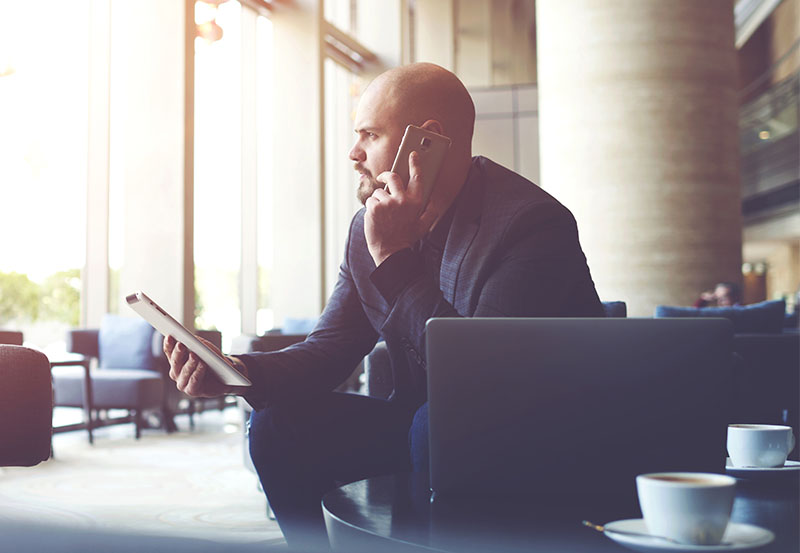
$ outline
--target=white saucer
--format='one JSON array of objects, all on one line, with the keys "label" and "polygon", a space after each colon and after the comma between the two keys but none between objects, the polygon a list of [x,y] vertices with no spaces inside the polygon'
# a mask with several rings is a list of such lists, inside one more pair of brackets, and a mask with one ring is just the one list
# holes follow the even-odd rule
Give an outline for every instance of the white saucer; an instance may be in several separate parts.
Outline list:
[{"label": "white saucer", "polygon": [[800,461],[787,460],[783,467],[735,467],[732,463],[731,458],[726,458],[726,472],[734,476],[740,475],[744,477],[753,476],[763,474],[771,474],[786,473],[796,471],[800,471]]},{"label": "white saucer", "polygon": [[717,552],[742,551],[762,546],[773,541],[775,537],[772,531],[752,525],[739,523],[729,523],[722,540],[725,545],[705,545],[675,544],[659,538],[646,535],[636,536],[615,533],[613,530],[642,533],[647,535],[648,531],[643,519],[626,519],[605,524],[605,535],[621,545],[634,550],[647,553],[668,552]]}]

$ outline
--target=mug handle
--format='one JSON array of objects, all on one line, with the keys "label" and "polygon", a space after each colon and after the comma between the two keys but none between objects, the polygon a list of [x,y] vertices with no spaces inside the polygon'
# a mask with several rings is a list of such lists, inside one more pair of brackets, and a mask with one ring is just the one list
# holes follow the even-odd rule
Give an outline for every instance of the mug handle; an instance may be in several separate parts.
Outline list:
[{"label": "mug handle", "polygon": [[788,452],[790,453],[794,450],[796,443],[794,435],[792,430],[791,429],[788,437],[789,447]]}]

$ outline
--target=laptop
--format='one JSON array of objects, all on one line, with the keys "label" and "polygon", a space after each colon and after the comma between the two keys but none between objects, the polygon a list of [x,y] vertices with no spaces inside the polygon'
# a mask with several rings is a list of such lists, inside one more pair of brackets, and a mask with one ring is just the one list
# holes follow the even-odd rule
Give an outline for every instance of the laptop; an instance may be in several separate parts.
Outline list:
[{"label": "laptop", "polygon": [[436,497],[452,495],[523,495],[529,499],[570,496],[593,497],[603,503],[616,494],[629,504],[636,504],[635,475],[649,472],[670,471],[724,472],[728,403],[731,391],[732,327],[728,320],[705,318],[690,319],[444,318],[427,321],[427,364],[429,403],[430,486]]}]

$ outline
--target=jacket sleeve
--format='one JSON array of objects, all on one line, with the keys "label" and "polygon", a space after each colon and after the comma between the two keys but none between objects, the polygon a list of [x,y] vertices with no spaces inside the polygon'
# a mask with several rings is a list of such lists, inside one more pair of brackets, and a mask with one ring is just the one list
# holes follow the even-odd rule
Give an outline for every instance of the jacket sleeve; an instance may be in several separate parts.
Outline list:
[{"label": "jacket sleeve", "polygon": [[315,328],[304,341],[279,351],[237,355],[246,365],[253,384],[253,391],[243,396],[256,409],[267,407],[276,400],[332,390],[346,379],[377,341],[378,336],[365,314],[353,280],[348,260],[353,229],[352,222],[345,253],[334,290]]}]

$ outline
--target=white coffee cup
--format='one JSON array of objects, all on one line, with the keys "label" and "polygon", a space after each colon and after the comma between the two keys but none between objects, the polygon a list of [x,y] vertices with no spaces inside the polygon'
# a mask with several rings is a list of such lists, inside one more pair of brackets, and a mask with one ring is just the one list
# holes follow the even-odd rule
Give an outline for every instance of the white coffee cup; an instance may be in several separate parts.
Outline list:
[{"label": "white coffee cup", "polygon": [[754,424],[733,424],[728,426],[727,441],[727,450],[732,463],[736,467],[780,467],[785,464],[788,454],[794,449],[795,441],[791,427],[778,425]]},{"label": "white coffee cup", "polygon": [[644,520],[650,534],[669,538],[684,544],[705,545],[714,545],[720,543],[728,524],[733,504],[736,480],[728,476],[708,473],[667,472],[638,475],[636,481],[639,501]]}]

